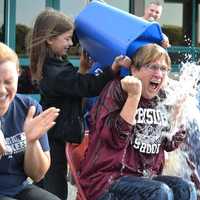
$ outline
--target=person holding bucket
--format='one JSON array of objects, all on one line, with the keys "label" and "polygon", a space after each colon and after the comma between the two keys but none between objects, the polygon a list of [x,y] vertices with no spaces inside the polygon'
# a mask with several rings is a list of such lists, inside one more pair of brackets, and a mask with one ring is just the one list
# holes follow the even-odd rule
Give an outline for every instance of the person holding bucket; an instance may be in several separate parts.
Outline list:
[{"label": "person holding bucket", "polygon": [[148,21],[158,21],[160,18],[161,17],[163,8],[160,2],[158,1],[151,1],[145,8],[144,12],[144,16],[142,18]]},{"label": "person holding bucket", "polygon": [[61,12],[51,9],[46,9],[40,13],[37,17],[34,25],[29,48],[30,52],[30,65],[33,79],[37,80],[41,94],[41,103],[44,109],[54,106],[60,109],[60,114],[54,127],[48,131],[48,135],[52,162],[50,168],[42,182],[43,187],[56,195],[63,200],[67,200],[67,166],[65,152],[65,148],[66,142],[77,143],[81,143],[84,133],[84,129],[82,111],[82,98],[88,96],[88,97],[98,95],[108,81],[112,80],[116,76],[121,65],[128,66],[130,65],[130,59],[126,56],[117,56],[110,67],[106,68],[98,77],[91,74],[83,74],[88,70],[90,63],[88,58],[85,53],[82,53],[80,60],[80,66],[79,70],[70,63],[67,57],[67,50],[73,45],[72,41],[72,37],[74,29],[74,25],[71,19]]},{"label": "person holding bucket", "polygon": [[[163,8],[160,2],[158,1],[151,1],[145,8],[144,12],[144,16],[142,18],[146,20],[151,22],[156,21],[158,21],[160,18],[161,17]],[[168,37],[163,33],[163,37],[162,46],[165,48],[170,47],[170,45]]]},{"label": "person holding bucket", "polygon": [[[101,93],[96,104],[92,109],[90,115],[90,119],[91,125],[89,137],[89,145],[85,155],[85,159],[82,162],[80,173],[80,183],[88,200],[113,200],[118,199],[123,200],[130,200],[134,199],[141,200],[196,200],[196,192],[193,183],[187,181],[180,177],[170,176],[163,176],[162,171],[165,164],[165,158],[164,151],[172,151],[180,146],[186,137],[186,130],[181,126],[173,135],[170,131],[171,123],[168,113],[170,109],[163,103],[166,96],[163,89],[171,64],[170,58],[165,49],[156,44],[149,44],[140,47],[132,57],[131,75],[122,78],[118,78],[108,83]],[[170,134],[173,138],[169,139]]]}]

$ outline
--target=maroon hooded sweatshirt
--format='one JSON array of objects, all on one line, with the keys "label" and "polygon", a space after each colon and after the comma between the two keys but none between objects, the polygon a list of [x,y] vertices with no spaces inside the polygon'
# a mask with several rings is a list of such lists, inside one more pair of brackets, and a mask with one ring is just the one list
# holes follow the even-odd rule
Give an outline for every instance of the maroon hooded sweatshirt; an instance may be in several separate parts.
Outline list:
[{"label": "maroon hooded sweatshirt", "polygon": [[137,111],[136,120],[136,125],[133,126],[126,122],[120,115],[121,110],[126,100],[127,95],[121,88],[120,80],[114,80],[107,85],[102,92],[96,104],[91,112],[91,118],[90,141],[89,146],[82,164],[80,177],[80,181],[88,200],[96,200],[106,191],[115,180],[125,175],[140,176],[152,176],[161,174],[164,164],[164,150],[171,151],[178,147],[178,146],[174,140],[168,140],[166,136],[170,134],[170,124],[168,120],[166,105],[165,107],[162,103],[163,97],[157,96],[150,100],[141,98]]}]

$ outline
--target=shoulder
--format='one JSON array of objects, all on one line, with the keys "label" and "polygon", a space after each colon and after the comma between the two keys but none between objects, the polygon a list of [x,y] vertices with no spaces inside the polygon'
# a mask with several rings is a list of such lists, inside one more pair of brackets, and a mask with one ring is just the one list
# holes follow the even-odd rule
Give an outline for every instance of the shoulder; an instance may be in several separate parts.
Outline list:
[{"label": "shoulder", "polygon": [[56,78],[56,77],[66,73],[76,73],[77,71],[77,69],[67,60],[61,60],[54,58],[50,58],[46,60],[44,64],[43,70],[43,74],[44,78],[52,78],[52,79]]},{"label": "shoulder", "polygon": [[103,99],[106,95],[107,98],[116,99],[114,100],[124,101],[126,99],[126,95],[121,86],[121,78],[118,78],[114,79],[115,80],[109,82],[105,87],[102,92],[102,95],[99,96],[103,96]]},{"label": "shoulder", "polygon": [[30,106],[31,105],[39,105],[39,103],[34,99],[28,95],[20,94],[17,93],[14,99],[15,102],[21,104],[19,103]]},{"label": "shoulder", "polygon": [[31,105],[32,106],[35,106],[36,108],[36,112],[38,112],[38,113],[42,111],[42,107],[41,106],[36,100],[31,97],[27,95],[20,94],[16,94],[15,99],[14,97],[13,103],[16,109],[24,110],[25,111],[29,109]]},{"label": "shoulder", "polygon": [[115,89],[121,88],[121,79],[122,78],[119,77],[115,78],[116,79],[110,81],[107,85],[108,88],[116,90]]},{"label": "shoulder", "polygon": [[62,67],[66,68],[66,67],[70,68],[74,68],[74,66],[70,63],[68,59],[63,60],[55,58],[49,58],[45,60],[44,66],[44,70],[50,67],[57,68],[64,68]]},{"label": "shoulder", "polygon": [[121,78],[117,78],[112,81],[110,83],[109,89],[112,94],[121,93],[121,94],[124,93],[121,86]]}]

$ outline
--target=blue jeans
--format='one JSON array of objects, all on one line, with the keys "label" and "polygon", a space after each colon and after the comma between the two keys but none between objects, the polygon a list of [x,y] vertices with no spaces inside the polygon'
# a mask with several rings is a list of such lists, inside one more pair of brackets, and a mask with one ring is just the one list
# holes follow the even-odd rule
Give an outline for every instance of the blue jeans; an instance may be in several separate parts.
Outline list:
[{"label": "blue jeans", "polygon": [[121,178],[112,184],[108,191],[103,194],[98,200],[197,200],[196,191],[194,186],[191,182],[187,181],[186,181],[179,177],[167,176],[159,176],[152,178],[154,179],[139,177],[130,176],[126,176]]}]

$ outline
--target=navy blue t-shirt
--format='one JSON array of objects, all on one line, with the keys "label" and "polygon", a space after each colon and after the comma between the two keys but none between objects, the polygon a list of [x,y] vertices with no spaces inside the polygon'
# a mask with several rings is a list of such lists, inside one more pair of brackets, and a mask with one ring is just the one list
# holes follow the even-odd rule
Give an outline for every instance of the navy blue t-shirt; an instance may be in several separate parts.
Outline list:
[{"label": "navy blue t-shirt", "polygon": [[[1,124],[1,128],[5,138],[6,142],[6,153],[1,157],[0,162],[0,196],[13,196],[22,190],[28,185],[27,177],[24,171],[24,154],[26,146],[26,140],[25,135],[23,131],[24,122],[29,109],[32,104],[36,107],[36,115],[38,115],[42,110],[41,106],[34,100],[24,95],[17,94],[14,99],[5,115],[0,118]],[[40,143],[44,152],[49,150],[49,145],[47,136],[46,134],[40,138]]]}]

